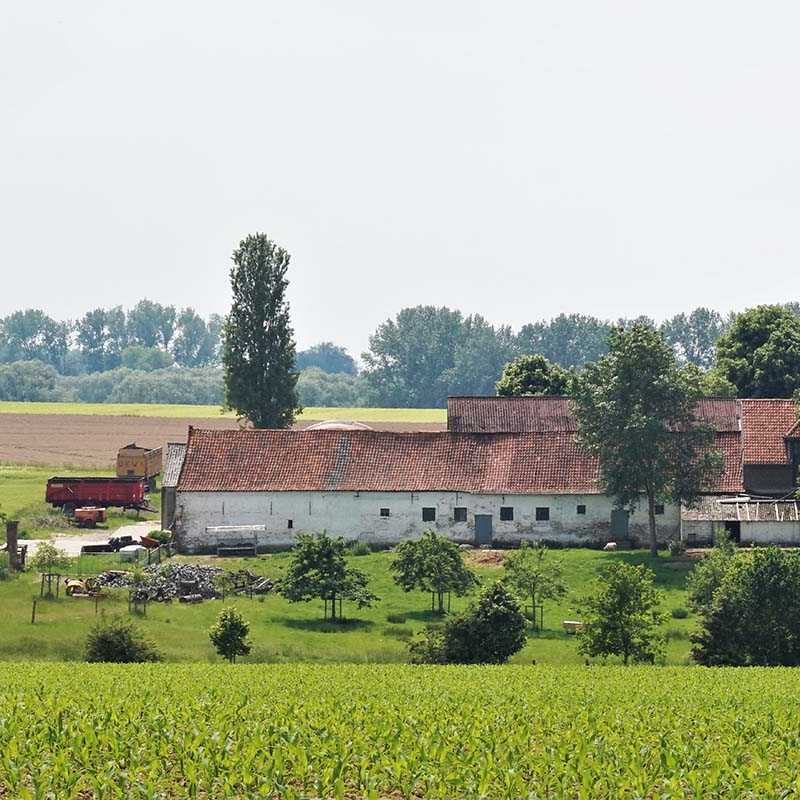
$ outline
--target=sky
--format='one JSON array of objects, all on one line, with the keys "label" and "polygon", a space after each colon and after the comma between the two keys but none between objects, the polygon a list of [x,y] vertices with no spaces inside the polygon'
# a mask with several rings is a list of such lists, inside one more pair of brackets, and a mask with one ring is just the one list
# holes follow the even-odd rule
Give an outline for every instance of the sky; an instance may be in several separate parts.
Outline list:
[{"label": "sky", "polygon": [[444,305],[515,327],[565,311],[611,318],[646,314],[659,319],[703,305],[726,311],[765,302],[797,300],[800,259],[800,50],[797,46],[800,5],[793,2],[677,2],[405,0],[250,2],[5,0],[0,11],[0,316],[22,307],[40,307],[59,319],[75,318],[94,306],[132,305],[142,297],[211,314],[228,310],[230,253],[247,233],[263,231],[292,253],[289,296],[298,346],[331,339],[359,355],[380,323],[410,304]]}]

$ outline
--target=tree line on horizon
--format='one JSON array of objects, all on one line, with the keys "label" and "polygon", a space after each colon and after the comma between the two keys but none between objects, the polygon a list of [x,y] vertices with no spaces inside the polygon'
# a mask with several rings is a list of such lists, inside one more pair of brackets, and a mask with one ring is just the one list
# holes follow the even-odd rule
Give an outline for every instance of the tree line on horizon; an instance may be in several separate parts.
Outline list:
[{"label": "tree line on horizon", "polygon": [[[481,315],[427,305],[405,308],[378,326],[361,358],[362,368],[346,349],[327,340],[292,355],[300,404],[308,406],[444,407],[448,395],[489,395],[499,393],[563,393],[566,378],[607,354],[611,331],[642,323],[658,331],[672,349],[679,364],[698,371],[708,394],[736,395],[789,396],[796,387],[769,370],[785,375],[800,373],[800,303],[792,302],[725,316],[704,306],[657,323],[648,317],[611,321],[584,314],[564,314],[524,325],[516,333],[509,325],[493,325]],[[61,400],[83,402],[151,402],[221,404],[224,399],[222,356],[225,319],[216,314],[204,319],[191,307],[181,309],[144,299],[126,311],[121,307],[92,309],[76,321],[57,321],[38,309],[18,310],[0,320],[0,400]],[[722,352],[738,319],[738,337],[751,340],[758,364],[747,365],[742,342]],[[547,372],[542,386],[524,389],[531,369]],[[545,362],[521,364],[518,359],[535,356]],[[504,369],[514,363],[518,374],[507,376]]]}]

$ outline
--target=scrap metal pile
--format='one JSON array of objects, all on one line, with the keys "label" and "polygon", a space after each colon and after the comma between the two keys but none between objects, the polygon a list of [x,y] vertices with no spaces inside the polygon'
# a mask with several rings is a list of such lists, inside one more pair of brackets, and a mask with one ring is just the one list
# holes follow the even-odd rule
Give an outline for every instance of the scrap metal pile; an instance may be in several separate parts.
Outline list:
[{"label": "scrap metal pile", "polygon": [[245,570],[231,572],[218,567],[185,563],[167,563],[143,568],[140,575],[130,572],[115,570],[104,572],[97,576],[98,586],[113,588],[126,588],[131,590],[131,599],[136,602],[154,601],[164,602],[176,599],[182,602],[199,602],[205,599],[219,598],[232,594],[268,594],[274,587],[272,580]]}]

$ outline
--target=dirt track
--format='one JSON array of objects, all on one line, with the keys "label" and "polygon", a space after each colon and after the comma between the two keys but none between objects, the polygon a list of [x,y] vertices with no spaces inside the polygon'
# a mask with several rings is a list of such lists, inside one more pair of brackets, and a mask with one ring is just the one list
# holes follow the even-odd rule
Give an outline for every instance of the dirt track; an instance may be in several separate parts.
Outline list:
[{"label": "dirt track", "polygon": [[[188,426],[217,429],[236,429],[237,420],[226,418],[215,419],[211,418],[194,419],[117,416],[0,414],[0,463],[86,467],[113,467],[118,448],[131,442],[152,447],[162,446],[169,441],[185,441]],[[376,429],[399,431],[422,430],[443,430],[446,425],[437,423],[376,423],[369,423]]]}]

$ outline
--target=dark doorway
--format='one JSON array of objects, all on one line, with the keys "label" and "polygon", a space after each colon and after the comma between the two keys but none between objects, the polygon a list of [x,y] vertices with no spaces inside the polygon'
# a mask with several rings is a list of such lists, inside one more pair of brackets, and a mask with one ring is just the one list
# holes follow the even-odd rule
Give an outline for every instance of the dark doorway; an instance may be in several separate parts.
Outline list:
[{"label": "dark doorway", "polygon": [[492,529],[492,515],[485,515],[475,514],[475,541],[478,546],[486,545],[491,547],[493,534]]},{"label": "dark doorway", "polygon": [[740,544],[741,534],[741,525],[740,521],[727,521],[723,524],[725,525],[725,530],[730,539],[737,544]]},{"label": "dark doorway", "polygon": [[623,509],[616,509],[611,511],[611,517],[610,532],[612,537],[616,539],[627,540],[629,529],[629,512]]}]

